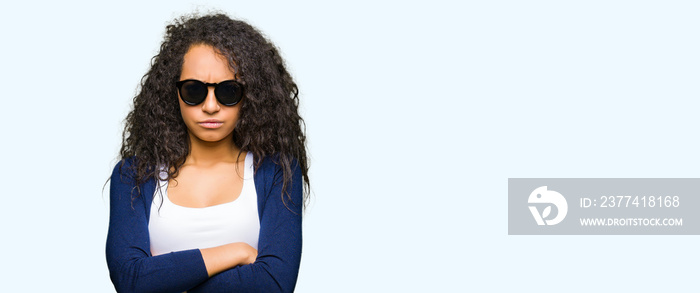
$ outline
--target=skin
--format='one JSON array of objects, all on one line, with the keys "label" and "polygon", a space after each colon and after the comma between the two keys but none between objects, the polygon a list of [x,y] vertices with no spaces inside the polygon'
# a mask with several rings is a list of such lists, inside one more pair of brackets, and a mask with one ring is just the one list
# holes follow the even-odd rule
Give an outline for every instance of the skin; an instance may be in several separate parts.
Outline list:
[{"label": "skin", "polygon": [[[177,205],[195,208],[207,207],[235,201],[240,195],[243,184],[243,175],[245,154],[238,155],[240,150],[232,141],[233,131],[238,120],[241,102],[234,106],[224,106],[216,100],[213,87],[209,87],[209,92],[204,102],[194,106],[187,105],[178,97],[182,117],[188,129],[190,151],[177,177],[169,182],[167,193],[170,201]],[[194,79],[209,83],[215,83],[236,78],[225,58],[209,45],[193,45],[185,55],[181,73],[180,80]],[[213,275],[236,266],[254,263],[258,251],[246,243],[238,242],[210,248],[200,249],[209,275]],[[206,125],[213,125],[202,122],[211,119],[217,120],[216,128],[207,128]]]}]

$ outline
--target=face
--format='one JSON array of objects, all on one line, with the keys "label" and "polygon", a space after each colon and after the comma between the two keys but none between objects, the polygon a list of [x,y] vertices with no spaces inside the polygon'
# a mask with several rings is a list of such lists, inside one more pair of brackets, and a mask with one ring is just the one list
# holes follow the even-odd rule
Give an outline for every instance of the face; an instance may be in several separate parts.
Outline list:
[{"label": "face", "polygon": [[[200,104],[192,106],[183,102],[178,93],[178,98],[182,117],[187,127],[191,141],[216,142],[227,140],[231,141],[234,129],[239,116],[241,102],[233,106],[226,106],[219,103],[214,95],[214,87],[210,86],[205,100]],[[217,53],[214,48],[208,45],[194,45],[185,53],[180,80],[193,79],[208,83],[218,83],[222,81],[235,79],[235,75],[231,70],[225,57]]]}]

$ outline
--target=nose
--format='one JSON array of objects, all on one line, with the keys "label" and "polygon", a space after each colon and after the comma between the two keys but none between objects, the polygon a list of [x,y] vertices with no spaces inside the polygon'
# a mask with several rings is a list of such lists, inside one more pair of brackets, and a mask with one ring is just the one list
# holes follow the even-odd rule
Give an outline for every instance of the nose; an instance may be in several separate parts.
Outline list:
[{"label": "nose", "polygon": [[214,87],[209,86],[211,87],[208,88],[208,93],[206,98],[204,102],[202,104],[202,110],[207,113],[209,114],[213,114],[217,112],[221,109],[221,107],[216,99],[214,91]]}]

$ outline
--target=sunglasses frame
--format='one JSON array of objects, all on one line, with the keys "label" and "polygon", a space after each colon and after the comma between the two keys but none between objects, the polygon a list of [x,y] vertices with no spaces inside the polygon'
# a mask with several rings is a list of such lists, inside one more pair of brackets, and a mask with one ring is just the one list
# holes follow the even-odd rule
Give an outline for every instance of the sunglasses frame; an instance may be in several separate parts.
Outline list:
[{"label": "sunglasses frame", "polygon": [[[187,80],[176,81],[176,86],[181,99],[184,103],[191,106],[195,106],[200,104],[206,100],[206,96],[198,102],[191,102],[184,99],[182,95],[182,86],[187,82],[196,82],[202,84],[206,86],[208,92],[208,88],[213,86],[216,99],[221,104],[227,106],[233,106],[239,103],[243,98],[243,85],[236,80],[228,80],[222,81],[218,83],[206,83],[199,80],[193,79],[185,79]],[[216,95],[216,91],[219,85],[223,83],[228,83],[226,82],[231,82],[235,84],[239,88],[241,92],[241,98],[237,101],[235,103],[229,104],[222,102],[218,96]]]}]

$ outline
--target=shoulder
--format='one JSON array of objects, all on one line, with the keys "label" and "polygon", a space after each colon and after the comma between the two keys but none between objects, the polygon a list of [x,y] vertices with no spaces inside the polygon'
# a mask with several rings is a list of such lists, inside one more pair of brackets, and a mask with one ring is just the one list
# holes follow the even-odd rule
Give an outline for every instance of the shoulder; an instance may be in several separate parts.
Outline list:
[{"label": "shoulder", "polygon": [[110,188],[112,200],[134,199],[140,196],[146,202],[152,198],[152,194],[155,189],[155,181],[151,178],[143,182],[139,182],[137,175],[138,159],[135,157],[128,157],[121,160],[114,166],[111,178]]},{"label": "shoulder", "polygon": [[256,187],[259,193],[267,194],[270,187],[275,181],[275,174],[281,172],[281,167],[275,163],[274,158],[268,156],[261,158],[254,156],[254,179]]},{"label": "shoulder", "polygon": [[132,156],[130,157],[124,158],[117,162],[113,169],[111,180],[115,183],[135,184],[136,180],[135,175],[136,174],[137,158]]},{"label": "shoulder", "polygon": [[[256,179],[260,178],[271,183],[275,181],[283,179],[284,168],[282,161],[283,159],[280,155],[277,154],[269,156],[263,157],[258,167],[256,163],[255,174]],[[297,179],[296,177],[301,177],[301,166],[295,158],[289,158],[289,165],[293,181]],[[257,162],[258,158],[254,156],[254,161]]]},{"label": "shoulder", "polygon": [[303,203],[303,178],[300,164],[293,158],[288,160],[289,169],[285,170],[283,159],[278,155],[271,156],[262,158],[260,165],[256,168],[254,177],[256,189],[259,195],[259,199],[263,205],[273,203],[288,210],[290,202],[294,207],[290,207],[295,210],[299,209]]}]

